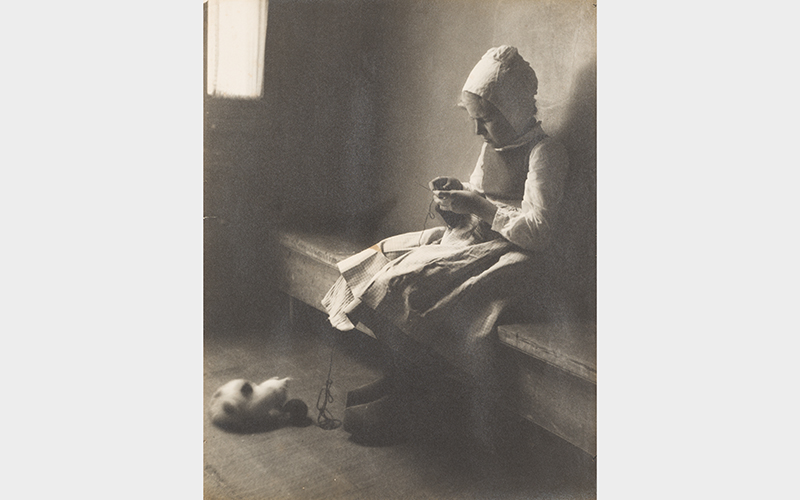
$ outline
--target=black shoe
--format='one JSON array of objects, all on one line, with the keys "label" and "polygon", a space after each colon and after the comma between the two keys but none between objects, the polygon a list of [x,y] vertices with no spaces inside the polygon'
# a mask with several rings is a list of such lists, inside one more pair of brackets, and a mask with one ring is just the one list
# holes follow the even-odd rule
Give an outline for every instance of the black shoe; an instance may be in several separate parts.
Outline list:
[{"label": "black shoe", "polygon": [[343,427],[346,432],[350,433],[355,441],[368,445],[379,445],[398,444],[406,439],[408,430],[408,407],[403,398],[396,394],[389,394],[374,401],[345,408],[343,420]]},{"label": "black shoe", "polygon": [[347,392],[346,397],[346,408],[353,406],[357,406],[375,401],[391,393],[394,389],[392,380],[388,376],[384,376],[374,381]]}]

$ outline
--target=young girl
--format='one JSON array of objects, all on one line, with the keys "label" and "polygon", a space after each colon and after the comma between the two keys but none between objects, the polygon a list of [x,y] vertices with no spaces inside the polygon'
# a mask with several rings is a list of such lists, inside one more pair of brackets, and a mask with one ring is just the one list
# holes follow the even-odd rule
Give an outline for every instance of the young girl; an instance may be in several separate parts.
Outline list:
[{"label": "young girl", "polygon": [[474,122],[474,133],[483,137],[484,146],[468,183],[451,177],[438,177],[429,182],[438,210],[449,225],[389,238],[338,264],[342,274],[323,300],[332,325],[341,330],[351,330],[358,321],[369,327],[390,353],[391,364],[384,378],[348,393],[344,421],[345,430],[363,439],[398,437],[409,427],[403,418],[413,386],[429,386],[445,373],[465,380],[474,390],[474,428],[482,429],[491,410],[491,401],[500,391],[494,355],[496,320],[508,306],[529,294],[543,255],[551,240],[568,166],[565,148],[544,133],[536,116],[537,79],[533,70],[514,47],[502,46],[490,49],[471,71],[463,88],[459,104]]}]

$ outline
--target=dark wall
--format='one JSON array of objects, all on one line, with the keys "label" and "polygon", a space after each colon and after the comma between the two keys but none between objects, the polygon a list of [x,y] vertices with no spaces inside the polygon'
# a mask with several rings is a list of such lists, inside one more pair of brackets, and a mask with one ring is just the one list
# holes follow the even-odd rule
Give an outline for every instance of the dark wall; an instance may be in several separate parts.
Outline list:
[{"label": "dark wall", "polygon": [[255,101],[205,98],[205,179],[206,249],[206,301],[210,320],[240,319],[249,323],[267,315],[275,299],[271,291],[271,228],[281,223],[325,226],[374,239],[423,226],[431,194],[423,187],[433,176],[451,174],[465,179],[474,166],[481,145],[463,111],[454,106],[468,72],[488,48],[505,43],[515,45],[535,69],[539,78],[539,109],[546,131],[560,138],[568,148],[574,169],[565,218],[566,236],[560,244],[569,273],[566,289],[582,311],[594,311],[594,207],[596,151],[595,115],[596,17],[591,0],[538,1],[534,0],[270,0],[267,32],[264,98]]},{"label": "dark wall", "polygon": [[273,271],[270,258],[273,227],[280,223],[343,227],[354,233],[366,231],[368,225],[364,218],[377,190],[371,188],[375,146],[373,96],[378,90],[370,73],[370,34],[376,18],[372,2],[271,1],[269,7],[263,99],[251,100],[205,98],[205,231],[205,278],[207,321],[256,323],[267,316],[276,299],[271,289]]}]

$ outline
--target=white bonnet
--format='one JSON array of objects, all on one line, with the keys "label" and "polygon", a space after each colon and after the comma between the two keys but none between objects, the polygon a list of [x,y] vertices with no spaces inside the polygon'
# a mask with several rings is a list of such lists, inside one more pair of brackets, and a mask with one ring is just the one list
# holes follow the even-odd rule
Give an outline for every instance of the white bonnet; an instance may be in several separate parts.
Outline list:
[{"label": "white bonnet", "polygon": [[503,45],[487,51],[471,72],[462,90],[475,94],[491,102],[504,116],[519,134],[525,132],[525,128],[534,116],[536,111],[535,98],[538,88],[538,81],[534,71],[530,66],[519,54],[515,47]]}]

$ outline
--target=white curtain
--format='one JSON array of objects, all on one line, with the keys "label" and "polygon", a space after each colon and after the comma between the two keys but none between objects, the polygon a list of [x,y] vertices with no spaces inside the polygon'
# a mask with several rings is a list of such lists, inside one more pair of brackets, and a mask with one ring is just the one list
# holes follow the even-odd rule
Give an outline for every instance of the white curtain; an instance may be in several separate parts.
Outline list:
[{"label": "white curtain", "polygon": [[264,56],[266,36],[268,0],[208,0],[207,91],[209,95],[242,98],[260,98],[263,90]]}]

